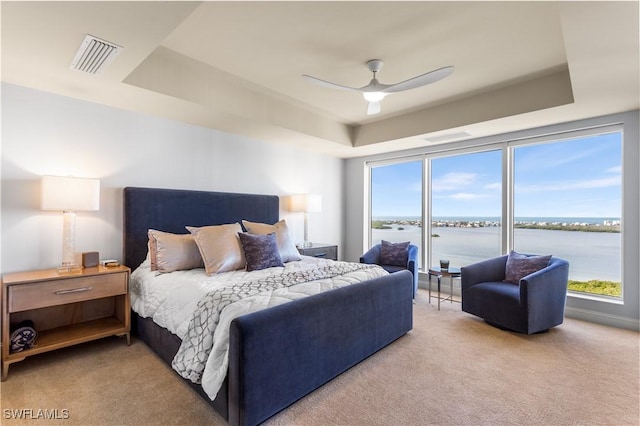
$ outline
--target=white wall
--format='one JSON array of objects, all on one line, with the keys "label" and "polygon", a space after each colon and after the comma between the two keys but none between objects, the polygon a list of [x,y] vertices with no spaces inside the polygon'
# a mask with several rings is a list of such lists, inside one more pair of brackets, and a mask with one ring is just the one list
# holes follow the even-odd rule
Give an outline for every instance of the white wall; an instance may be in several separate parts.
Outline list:
[{"label": "white wall", "polygon": [[[623,262],[624,304],[609,303],[571,296],[567,299],[567,315],[574,317],[625,328],[638,329],[640,325],[640,205],[639,191],[640,181],[639,162],[640,152],[639,111],[627,112],[541,128],[524,130],[517,132],[450,144],[451,148],[460,148],[556,133],[559,132],[612,124],[624,123],[623,180]],[[348,159],[345,163],[345,206],[346,210],[345,225],[345,260],[357,260],[365,248],[364,244],[366,223],[364,210],[366,188],[365,163],[369,161],[403,157],[442,149],[442,146],[432,146],[388,154]]]},{"label": "white wall", "polygon": [[[101,182],[101,211],[77,213],[77,251],[99,251],[102,258],[122,259],[122,187],[129,186],[188,189],[283,195],[307,192],[321,194],[323,203],[323,212],[309,215],[309,232],[311,241],[340,244],[343,232],[343,160],[282,145],[265,143],[209,129],[73,99],[9,84],[2,84],[2,166],[1,216],[2,244],[0,272],[8,272],[55,267],[60,263],[62,255],[62,216],[58,212],[40,211],[40,176],[47,174],[99,178]],[[295,240],[302,240],[303,222],[301,214],[287,212],[281,198],[281,217],[287,219]]]}]

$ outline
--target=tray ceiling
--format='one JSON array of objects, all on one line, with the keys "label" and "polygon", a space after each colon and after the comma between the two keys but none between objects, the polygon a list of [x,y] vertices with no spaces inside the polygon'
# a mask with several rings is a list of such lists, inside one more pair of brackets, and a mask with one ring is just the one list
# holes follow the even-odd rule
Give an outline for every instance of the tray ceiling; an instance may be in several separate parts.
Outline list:
[{"label": "tray ceiling", "polygon": [[[638,2],[2,2],[2,81],[123,108],[162,116],[267,141],[291,144],[344,158],[426,145],[424,138],[440,139],[448,133],[476,137],[638,108]],[[378,77],[382,83],[396,82],[449,64],[456,67],[454,75],[431,85],[389,96],[382,101],[382,113],[367,117],[366,104],[361,95],[312,85],[300,77],[304,73],[344,85],[363,86],[372,78],[364,63],[376,57],[386,62]],[[68,68],[86,33],[124,47],[101,76],[84,75]]]}]

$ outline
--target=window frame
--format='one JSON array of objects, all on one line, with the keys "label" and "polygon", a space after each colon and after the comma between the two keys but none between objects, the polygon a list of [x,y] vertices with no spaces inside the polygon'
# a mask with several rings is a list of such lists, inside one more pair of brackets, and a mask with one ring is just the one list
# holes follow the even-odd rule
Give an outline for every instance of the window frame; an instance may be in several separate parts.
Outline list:
[{"label": "window frame", "polygon": [[[368,249],[373,246],[372,215],[372,201],[373,197],[372,190],[372,172],[374,168],[379,167],[390,166],[403,163],[422,161],[422,189],[421,196],[422,198],[421,213],[423,219],[421,237],[421,247],[425,248],[425,234],[424,230],[426,225],[424,221],[425,213],[425,198],[426,194],[425,183],[426,176],[425,171],[425,154],[418,154],[401,157],[395,157],[391,159],[383,160],[369,161],[365,163],[366,174],[367,174],[365,203],[366,209],[364,213],[364,217],[365,231],[363,244]],[[425,265],[425,260],[424,253],[427,251],[423,249],[420,254],[421,258],[420,266]],[[422,266],[419,271],[422,271]]]},{"label": "window frame", "polygon": [[[620,183],[621,187],[620,220],[620,272],[621,296],[617,297],[578,292],[568,290],[567,296],[582,299],[623,305],[625,298],[624,269],[625,240],[624,227],[625,220],[624,217],[624,151],[625,147],[624,138],[624,126],[621,122],[615,124],[611,124],[558,132],[551,134],[515,139],[508,142],[511,169],[509,177],[511,188],[514,189],[515,181],[514,152],[518,147],[557,143],[574,139],[583,138],[615,133],[620,133],[621,153],[620,163],[621,171],[621,176]],[[514,200],[515,192],[513,189],[510,193],[510,219],[514,221]],[[509,250],[514,247],[514,226],[510,223],[510,241]]]}]

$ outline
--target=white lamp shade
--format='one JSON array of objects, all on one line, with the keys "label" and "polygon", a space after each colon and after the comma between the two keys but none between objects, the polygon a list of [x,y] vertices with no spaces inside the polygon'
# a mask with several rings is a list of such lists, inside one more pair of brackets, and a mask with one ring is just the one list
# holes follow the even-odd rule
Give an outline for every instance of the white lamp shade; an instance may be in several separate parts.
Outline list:
[{"label": "white lamp shade", "polygon": [[99,210],[100,204],[100,181],[97,179],[91,179],[70,177],[50,176],[43,176],[41,182],[41,209],[46,210],[69,211],[95,211]]},{"label": "white lamp shade", "polygon": [[322,206],[322,200],[320,195],[310,194],[299,194],[295,195],[290,195],[290,211],[295,212],[316,213],[321,212]]}]

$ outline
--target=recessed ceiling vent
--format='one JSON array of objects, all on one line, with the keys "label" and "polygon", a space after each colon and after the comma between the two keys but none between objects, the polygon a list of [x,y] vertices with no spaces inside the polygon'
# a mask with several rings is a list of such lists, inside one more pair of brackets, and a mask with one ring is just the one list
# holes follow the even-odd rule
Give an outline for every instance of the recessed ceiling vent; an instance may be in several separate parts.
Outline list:
[{"label": "recessed ceiling vent", "polygon": [[471,136],[471,134],[463,130],[462,132],[443,134],[439,136],[428,137],[423,139],[427,142],[436,143],[461,139]]},{"label": "recessed ceiling vent", "polygon": [[90,35],[86,35],[82,43],[71,64],[70,68],[72,69],[97,75],[101,74],[105,68],[123,48],[115,44]]}]

